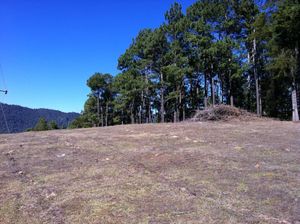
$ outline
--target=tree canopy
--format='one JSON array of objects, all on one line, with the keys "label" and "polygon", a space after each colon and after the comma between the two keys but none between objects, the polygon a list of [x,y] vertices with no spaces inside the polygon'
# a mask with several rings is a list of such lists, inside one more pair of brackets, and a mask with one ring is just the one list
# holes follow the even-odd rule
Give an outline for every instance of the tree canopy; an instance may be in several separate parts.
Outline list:
[{"label": "tree canopy", "polygon": [[75,127],[98,126],[133,123],[166,122],[178,122],[192,116],[194,111],[218,104],[227,104],[243,108],[256,113],[260,116],[269,116],[289,120],[298,108],[299,102],[300,70],[299,46],[300,34],[300,2],[295,0],[267,1],[262,5],[253,0],[246,0],[212,1],[198,0],[187,9],[185,14],[180,4],[174,3],[165,14],[165,20],[158,28],[141,30],[125,52],[119,57],[118,66],[120,73],[114,76],[108,74],[96,73],[86,82],[91,91],[82,115],[73,125],[79,122]]}]

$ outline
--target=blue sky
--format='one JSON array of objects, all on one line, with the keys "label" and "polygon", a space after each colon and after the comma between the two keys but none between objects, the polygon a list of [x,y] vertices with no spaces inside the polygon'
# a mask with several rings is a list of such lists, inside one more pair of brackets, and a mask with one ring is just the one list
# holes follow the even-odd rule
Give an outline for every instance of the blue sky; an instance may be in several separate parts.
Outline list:
[{"label": "blue sky", "polygon": [[[0,0],[0,64],[2,68],[6,86],[0,78],[0,89],[7,87],[9,91],[9,95],[0,94],[0,101],[10,104],[15,104],[33,108],[45,108],[56,109],[67,112],[80,112],[90,90],[86,87],[86,81],[93,73],[98,72],[117,74],[117,59],[125,51],[139,31],[144,28],[156,28],[164,21],[164,14],[174,0],[112,0],[108,1],[92,0]],[[194,0],[178,0],[182,5],[184,10],[194,2]]]}]

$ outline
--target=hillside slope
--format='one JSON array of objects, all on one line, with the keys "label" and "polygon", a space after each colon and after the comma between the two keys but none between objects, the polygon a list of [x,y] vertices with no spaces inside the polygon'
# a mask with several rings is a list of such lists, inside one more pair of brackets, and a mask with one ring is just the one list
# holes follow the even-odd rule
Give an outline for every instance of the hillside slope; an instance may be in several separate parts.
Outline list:
[{"label": "hillside slope", "polygon": [[[56,121],[59,127],[67,127],[68,123],[74,120],[74,119],[80,115],[77,113],[65,113],[60,111],[47,109],[32,109],[20,106],[14,105],[2,104],[8,123],[9,128],[12,133],[22,132],[29,128],[33,128],[41,117],[44,117],[48,121]],[[0,110],[0,133],[7,133],[7,130],[2,112]]]},{"label": "hillside slope", "polygon": [[135,125],[75,130],[65,130],[0,136],[0,223],[6,224],[11,223],[88,223],[92,224],[101,223],[271,223],[297,223],[300,219],[300,123],[272,121],[259,121],[261,122],[190,123],[147,125]]}]

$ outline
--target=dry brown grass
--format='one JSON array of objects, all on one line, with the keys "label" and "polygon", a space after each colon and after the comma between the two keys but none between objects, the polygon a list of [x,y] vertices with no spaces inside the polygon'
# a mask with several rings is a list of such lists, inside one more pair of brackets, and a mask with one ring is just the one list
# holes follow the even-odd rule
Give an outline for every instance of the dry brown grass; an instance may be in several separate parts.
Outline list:
[{"label": "dry brown grass", "polygon": [[202,122],[154,125],[136,125],[78,130],[54,131],[0,136],[0,224],[17,223],[92,223],[212,223],[295,223],[300,220],[300,123],[272,121],[232,122]]}]

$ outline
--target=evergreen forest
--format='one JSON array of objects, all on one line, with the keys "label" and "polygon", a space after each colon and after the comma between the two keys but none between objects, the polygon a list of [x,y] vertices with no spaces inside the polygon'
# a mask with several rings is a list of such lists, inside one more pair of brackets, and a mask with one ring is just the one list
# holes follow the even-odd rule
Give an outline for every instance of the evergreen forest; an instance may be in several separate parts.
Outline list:
[{"label": "evergreen forest", "polygon": [[92,75],[87,81],[90,92],[82,113],[70,126],[74,128],[136,123],[179,122],[192,117],[195,111],[219,104],[225,104],[245,109],[258,115],[272,117],[284,120],[291,120],[293,112],[298,108],[299,102],[300,72],[299,44],[300,38],[300,2],[296,0],[268,1],[240,0],[197,0],[184,13],[180,4],[174,3],[165,14],[165,21],[158,27],[154,29],[144,29],[139,32],[128,48],[118,59],[119,74],[115,75],[98,72]]}]

